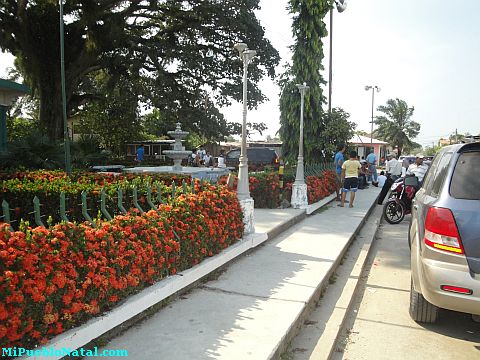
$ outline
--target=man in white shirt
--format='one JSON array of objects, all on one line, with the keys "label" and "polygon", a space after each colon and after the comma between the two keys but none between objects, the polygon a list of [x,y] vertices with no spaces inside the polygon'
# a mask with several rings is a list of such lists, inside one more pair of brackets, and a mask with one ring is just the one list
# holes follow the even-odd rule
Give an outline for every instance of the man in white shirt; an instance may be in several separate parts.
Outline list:
[{"label": "man in white shirt", "polygon": [[210,154],[210,152],[207,152],[203,159],[204,165],[208,167],[211,166],[211,162],[212,158]]},{"label": "man in white shirt", "polygon": [[421,184],[428,169],[428,166],[424,164],[423,163],[424,156],[421,154],[417,154],[415,163],[411,164],[408,168],[406,172],[406,175],[415,175],[418,179],[420,183]]},{"label": "man in white shirt", "polygon": [[388,162],[387,160],[386,167],[386,171],[388,175],[389,173],[391,177],[394,181],[399,178],[402,174],[402,164],[396,159],[396,155],[395,153],[391,153],[387,155]]},{"label": "man in white shirt", "polygon": [[223,150],[221,150],[220,154],[217,159],[217,167],[220,168],[224,168],[226,167],[225,160],[225,155]]}]

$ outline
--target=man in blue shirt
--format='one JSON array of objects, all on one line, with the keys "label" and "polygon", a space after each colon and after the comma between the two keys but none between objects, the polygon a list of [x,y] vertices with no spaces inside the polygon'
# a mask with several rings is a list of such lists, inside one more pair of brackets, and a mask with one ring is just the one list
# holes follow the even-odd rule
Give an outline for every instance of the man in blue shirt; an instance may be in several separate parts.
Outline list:
[{"label": "man in blue shirt", "polygon": [[344,162],[344,156],[343,154],[346,149],[345,145],[343,144],[338,144],[337,147],[337,152],[335,155],[334,161],[335,165],[336,173],[336,201],[341,201],[340,195],[340,191],[342,184],[341,176],[342,170],[342,166]]},{"label": "man in blue shirt", "polygon": [[373,187],[374,186],[378,186],[378,175],[376,169],[377,160],[377,156],[375,155],[374,150],[371,150],[370,154],[368,155],[366,159],[368,164],[368,168],[370,172],[369,178],[371,179]]},{"label": "man in blue shirt", "polygon": [[144,146],[142,143],[137,150],[136,153],[136,160],[139,165],[144,159]]}]

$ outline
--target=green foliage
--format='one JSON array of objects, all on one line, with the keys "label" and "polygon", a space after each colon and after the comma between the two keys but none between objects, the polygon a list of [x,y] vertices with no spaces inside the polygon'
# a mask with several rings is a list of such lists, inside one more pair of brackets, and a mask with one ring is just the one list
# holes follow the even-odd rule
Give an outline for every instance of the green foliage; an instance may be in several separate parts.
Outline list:
[{"label": "green foliage", "polygon": [[424,153],[424,155],[429,156],[433,156],[443,147],[440,145],[436,145],[431,147],[426,147]]},{"label": "green foliage", "polygon": [[347,144],[354,134],[354,130],[356,126],[356,123],[349,121],[350,114],[339,108],[334,108],[330,118],[326,112],[324,115],[324,120],[325,128],[318,140],[325,151],[325,159],[333,159],[336,149],[337,144]]},{"label": "green foliage", "polygon": [[87,135],[94,134],[100,138],[102,146],[118,154],[124,153],[123,144],[132,139],[142,139],[140,119],[138,112],[139,90],[135,82],[131,82],[127,77],[123,76],[113,82],[108,74],[101,72],[90,78],[90,86],[99,89],[99,92],[105,94],[96,101],[89,103],[74,116],[77,122],[76,131]]},{"label": "green foliage", "polygon": [[279,82],[281,88],[280,107],[281,114],[279,135],[283,142],[282,152],[287,159],[295,159],[298,155],[298,148],[300,120],[300,94],[295,84],[307,83],[310,88],[305,94],[304,119],[304,155],[306,162],[317,161],[321,158],[325,141],[320,140],[325,129],[325,118],[321,107],[325,100],[321,87],[325,82],[320,73],[323,69],[322,62],[324,56],[323,51],[322,38],[328,35],[323,19],[329,10],[331,5],[329,0],[306,1],[290,0],[289,5],[290,13],[294,14],[293,21],[293,34],[296,39],[295,44],[290,48],[293,52],[293,64],[287,67]]},{"label": "green foliage", "polygon": [[389,99],[386,105],[378,106],[377,111],[381,112],[385,115],[377,116],[375,120],[375,123],[378,127],[373,134],[378,138],[387,142],[392,146],[398,148],[398,156],[400,156],[405,147],[412,147],[413,144],[412,139],[418,135],[420,131],[420,124],[412,120],[411,119],[414,111],[414,107],[408,107],[407,103],[403,100],[397,99]]},{"label": "green foliage", "polygon": [[110,158],[111,153],[108,151],[103,149],[100,137],[93,135],[81,135],[79,139],[71,144],[72,163],[74,168],[86,168],[90,166],[97,165],[103,165],[107,163]]},{"label": "green foliage", "polygon": [[[181,122],[186,130],[194,129],[207,138],[226,132],[229,128],[217,108],[242,98],[242,63],[232,46],[239,41],[247,42],[249,47],[261,50],[249,69],[249,106],[253,107],[265,100],[257,84],[266,75],[274,78],[274,69],[279,61],[279,55],[264,36],[264,31],[254,13],[259,7],[259,0],[200,1],[196,0],[177,1],[164,0],[66,0],[64,8],[65,20],[65,65],[67,105],[68,116],[77,114],[80,109],[103,115],[98,120],[111,130],[123,128],[125,134],[136,128],[137,116],[133,116],[133,98],[162,111],[162,115],[167,123]],[[0,49],[15,53],[17,67],[40,101],[40,124],[51,139],[62,139],[63,127],[60,86],[60,48],[58,34],[59,2],[49,0],[25,1],[5,0],[0,3]],[[130,85],[124,92],[131,91],[132,102],[105,106],[110,91],[116,92],[114,99],[125,99],[126,94],[119,96],[128,78]],[[92,87],[92,76],[102,69],[109,77],[100,79],[108,86]],[[117,147],[124,134],[113,137],[111,146]],[[133,126],[125,128],[129,118]],[[121,112],[129,107],[126,115]],[[99,108],[95,108],[95,102],[99,102]]]},{"label": "green foliage", "polygon": [[410,145],[406,145],[403,149],[403,153],[406,154],[413,154],[422,153],[423,151],[423,146],[420,144],[412,141],[412,144]]},{"label": "green foliage", "polygon": [[[38,119],[39,109],[39,102],[33,97],[29,95],[25,95],[18,98],[7,111],[7,134],[8,140],[13,141],[34,134],[38,134],[39,123]],[[13,70],[14,74],[9,79],[13,81],[19,81],[18,76],[20,75]]]},{"label": "green foliage", "polygon": [[38,124],[33,120],[26,119],[22,118],[7,118],[7,135],[9,140],[13,141],[36,133],[38,128]]},{"label": "green foliage", "polygon": [[143,127],[145,134],[153,135],[157,139],[163,136],[166,136],[167,132],[175,129],[176,125],[173,119],[166,119],[160,109],[155,108],[150,112],[142,116],[142,121]]},{"label": "green foliage", "polygon": [[150,187],[155,199],[158,187],[161,186],[162,198],[164,202],[171,200],[172,188],[167,188],[173,181],[180,187],[183,181],[190,182],[190,177],[186,175],[170,174],[134,174],[118,175],[94,173],[81,171],[74,171],[72,175],[68,176],[62,171],[41,171],[24,171],[4,172],[0,173],[0,192],[2,196],[0,200],[6,200],[11,208],[16,210],[11,214],[11,218],[16,228],[22,218],[34,225],[33,204],[32,200],[37,195],[42,205],[42,215],[52,216],[54,224],[60,222],[59,203],[60,193],[65,192],[69,220],[81,222],[85,220],[82,215],[81,202],[81,194],[84,190],[88,195],[88,208],[91,215],[97,214],[100,210],[100,205],[99,201],[101,190],[105,189],[106,193],[107,207],[111,213],[120,214],[117,204],[118,188],[123,189],[123,204],[126,209],[134,208],[132,197],[134,185],[138,190],[138,201],[144,209],[149,209],[146,200],[146,186]]},{"label": "green foliage", "polygon": [[[20,136],[8,136],[13,140],[9,142],[6,153],[0,154],[0,169],[17,169],[21,168],[32,169],[59,169],[64,168],[65,160],[63,142],[52,142],[46,135],[31,131],[29,127],[29,132]],[[84,168],[93,165],[101,165],[106,163],[110,158],[110,152],[102,149],[101,143],[99,137],[90,135],[83,135],[78,141],[71,143],[71,157],[73,168]],[[22,120],[23,123],[28,120]]]},{"label": "green foliage", "polygon": [[355,131],[355,134],[362,136],[369,137],[370,135],[370,134],[363,130],[359,130]]},{"label": "green foliage", "polygon": [[57,142],[52,142],[46,135],[35,133],[29,135],[15,140],[9,143],[5,153],[0,154],[0,168],[4,169],[11,168],[18,168],[22,167],[34,169],[56,169],[64,166],[64,152],[61,143]]}]

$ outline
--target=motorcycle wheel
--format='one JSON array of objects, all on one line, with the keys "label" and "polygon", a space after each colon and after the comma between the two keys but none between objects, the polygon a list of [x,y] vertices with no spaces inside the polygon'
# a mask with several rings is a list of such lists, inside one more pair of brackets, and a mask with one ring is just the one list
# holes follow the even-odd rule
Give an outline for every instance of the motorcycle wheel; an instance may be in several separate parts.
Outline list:
[{"label": "motorcycle wheel", "polygon": [[391,224],[397,224],[401,222],[404,218],[405,216],[405,210],[404,206],[400,203],[395,201],[396,200],[389,200],[384,206],[383,210],[383,214],[386,221]]}]

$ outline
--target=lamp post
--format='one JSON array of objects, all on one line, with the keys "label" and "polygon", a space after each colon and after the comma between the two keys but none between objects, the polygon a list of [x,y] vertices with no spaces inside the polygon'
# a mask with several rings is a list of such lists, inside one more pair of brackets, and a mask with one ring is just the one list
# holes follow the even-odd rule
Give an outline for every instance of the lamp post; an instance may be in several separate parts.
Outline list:
[{"label": "lamp post", "polygon": [[368,85],[364,87],[366,91],[372,90],[372,94],[371,113],[371,145],[373,148],[373,133],[374,115],[374,100],[375,92],[380,92],[380,88],[378,86],[374,85]]},{"label": "lamp post", "polygon": [[243,63],[243,109],[242,126],[241,149],[239,160],[239,167],[237,191],[237,195],[244,214],[245,233],[254,233],[253,215],[254,201],[250,196],[249,187],[248,165],[247,146],[246,122],[247,114],[247,82],[248,66],[252,59],[256,54],[256,50],[250,50],[245,43],[238,43],[233,46],[239,53]]},{"label": "lamp post", "polygon": [[341,13],[345,10],[347,5],[346,0],[334,0],[330,9],[330,15],[329,38],[329,44],[330,48],[329,55],[329,85],[328,108],[328,113],[331,118],[332,101],[331,103],[332,95],[332,89],[333,73],[332,69],[333,63],[333,3],[335,4],[338,12]]},{"label": "lamp post", "polygon": [[65,170],[69,175],[71,172],[71,167],[70,144],[67,121],[66,102],[65,77],[65,72],[64,49],[64,30],[63,7],[63,0],[59,0],[60,18],[59,17],[60,31],[60,46],[61,80],[62,102],[62,110],[64,130],[64,139],[65,161]]},{"label": "lamp post", "polygon": [[292,207],[297,208],[304,208],[308,205],[307,190],[307,186],[304,179],[303,136],[304,125],[303,122],[304,99],[305,93],[309,88],[305,83],[301,84],[296,85],[300,93],[301,98],[300,113],[300,127],[299,148],[299,152],[297,162],[296,176],[295,181],[292,187],[292,197],[291,201]]}]

